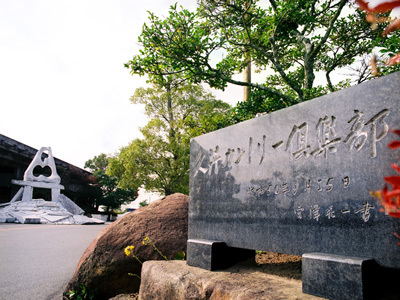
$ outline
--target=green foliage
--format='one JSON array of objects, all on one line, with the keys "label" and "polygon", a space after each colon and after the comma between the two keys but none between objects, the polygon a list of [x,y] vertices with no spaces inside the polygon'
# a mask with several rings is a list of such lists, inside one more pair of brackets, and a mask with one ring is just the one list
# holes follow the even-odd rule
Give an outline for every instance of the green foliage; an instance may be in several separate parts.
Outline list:
[{"label": "green foliage", "polygon": [[118,183],[121,188],[137,188],[143,185],[146,190],[151,190],[158,191],[167,195],[177,192],[188,193],[188,183],[187,172],[189,165],[188,147],[184,145],[174,142],[170,143],[165,140],[163,136],[157,136],[160,132],[160,127],[154,125],[155,122],[150,122],[142,131],[144,139],[136,139],[129,145],[121,149],[117,157],[110,159],[110,166],[109,173],[118,178]]},{"label": "green foliage", "polygon": [[177,253],[174,258],[174,260],[184,260],[186,255],[184,251],[181,251],[177,252]]},{"label": "green foliage", "polygon": [[[252,90],[250,97],[247,101],[238,102],[234,108],[231,116],[224,119],[224,124],[229,124],[229,125],[244,121],[255,117],[259,114],[268,113],[282,109],[290,106],[292,104],[290,102],[282,101],[278,101],[263,90]],[[322,96],[330,92],[328,87],[317,86],[305,91],[305,99],[311,99]],[[338,83],[333,89],[341,89],[349,86],[350,82],[347,80]]]},{"label": "green foliage", "polygon": [[139,203],[140,207],[143,207],[148,206],[148,202],[146,200],[144,201],[143,201]]},{"label": "green foliage", "polygon": [[114,209],[113,212],[114,213],[118,215],[123,214],[127,212],[127,209],[123,209],[119,208],[120,209]]},{"label": "green foliage", "polygon": [[230,118],[234,110],[227,105],[227,108],[224,113],[218,112],[212,112],[208,114],[199,114],[196,119],[192,116],[190,116],[185,120],[184,124],[186,132],[185,141],[187,143],[189,143],[190,139],[203,134],[210,132],[232,125],[232,122]]},{"label": "green foliage", "polygon": [[382,58],[382,59],[377,62],[377,67],[379,70],[379,74],[376,75],[378,76],[382,76],[390,74],[396,72],[400,71],[400,64],[389,65],[385,63],[388,56],[392,56],[399,52],[400,52],[400,31],[396,31],[390,38],[390,39],[393,43],[385,48],[381,48],[379,52]]},{"label": "green foliage", "polygon": [[119,209],[121,205],[132,201],[135,199],[136,195],[134,190],[129,188],[119,188],[117,183],[117,179],[115,176],[111,176],[106,173],[109,167],[109,157],[105,154],[101,154],[98,156],[96,156],[92,159],[86,161],[84,167],[89,168],[95,177],[96,178],[98,190],[97,191],[96,206],[97,208],[101,205],[106,207],[106,211],[110,212],[115,209]]},{"label": "green foliage", "polygon": [[66,296],[70,299],[82,300],[89,299],[94,299],[96,292],[96,288],[95,290],[91,290],[87,288],[86,287],[84,284],[81,284],[77,290],[71,290],[66,293]]},{"label": "green foliage", "polygon": [[163,259],[168,260],[168,258],[159,250],[151,239],[147,236],[146,237],[143,241],[142,240],[143,245],[149,245],[153,247],[154,249]]},{"label": "green foliage", "polygon": [[128,146],[121,148],[118,155],[110,159],[107,173],[118,178],[118,185],[122,188],[129,188],[136,189],[143,185],[146,190],[158,191],[166,195],[178,192],[189,194],[189,142],[191,137],[200,133],[198,127],[201,127],[201,134],[206,130],[210,130],[210,126],[204,121],[206,116],[213,118],[217,118],[228,110],[230,106],[224,102],[216,100],[210,93],[205,92],[201,86],[183,85],[170,90],[164,87],[142,88],[137,89],[131,100],[134,103],[144,104],[146,113],[151,119],[147,125],[141,129],[144,139],[136,139]]},{"label": "green foliage", "polygon": [[[211,86],[223,90],[229,83],[252,87],[252,92],[257,94],[250,109],[258,105],[260,109],[267,111],[279,109],[343,87],[347,85],[332,83],[331,72],[355,62],[356,58],[370,52],[375,45],[376,34],[365,20],[365,14],[354,9],[353,5],[345,0],[327,1],[304,0],[300,1],[285,0],[281,1],[270,0],[266,6],[262,1],[237,0],[233,1],[217,0],[200,0],[198,10],[194,12],[172,5],[167,18],[161,18],[149,13],[149,23],[144,25],[139,40],[143,47],[133,59],[126,64],[133,74],[148,75],[151,82],[163,85],[173,79],[193,83],[207,82]],[[256,84],[233,79],[233,75],[244,70],[250,58],[257,71],[269,70],[264,84]],[[326,76],[326,86],[315,86],[315,80],[318,71],[318,76]],[[395,45],[386,38],[381,38],[381,45]],[[348,3],[347,11],[343,10]],[[220,123],[225,121],[215,120]]]}]

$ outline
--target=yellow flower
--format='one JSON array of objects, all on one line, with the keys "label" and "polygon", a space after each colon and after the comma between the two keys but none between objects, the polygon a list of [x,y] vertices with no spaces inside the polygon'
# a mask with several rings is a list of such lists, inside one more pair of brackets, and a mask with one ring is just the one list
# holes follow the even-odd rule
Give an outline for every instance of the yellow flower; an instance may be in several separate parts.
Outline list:
[{"label": "yellow flower", "polygon": [[147,235],[146,237],[143,241],[143,243],[142,241],[143,245],[147,245],[150,244],[150,239]]},{"label": "yellow flower", "polygon": [[128,256],[132,253],[131,252],[135,247],[131,245],[132,246],[127,246],[124,250],[124,251],[126,255],[127,256]]}]

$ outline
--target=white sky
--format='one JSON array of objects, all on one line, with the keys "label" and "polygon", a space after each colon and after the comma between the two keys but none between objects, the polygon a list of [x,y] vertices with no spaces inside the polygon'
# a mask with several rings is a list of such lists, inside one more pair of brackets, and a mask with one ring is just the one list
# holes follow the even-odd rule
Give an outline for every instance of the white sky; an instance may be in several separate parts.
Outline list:
[{"label": "white sky", "polygon": [[[129,70],[122,66],[134,56],[140,48],[137,42],[143,23],[147,21],[147,11],[155,12],[159,16],[166,16],[170,5],[177,1],[157,0],[0,0],[0,99],[1,103],[0,124],[0,133],[18,141],[38,149],[43,146],[50,146],[54,156],[82,168],[85,161],[101,153],[114,153],[134,139],[141,136],[138,129],[147,123],[142,106],[131,104],[129,100],[135,89],[146,85],[144,78],[130,75]],[[178,0],[178,4],[190,9],[196,8],[196,0]],[[226,94],[218,93],[219,97],[229,99]],[[230,104],[235,104],[239,99],[234,99]]]}]

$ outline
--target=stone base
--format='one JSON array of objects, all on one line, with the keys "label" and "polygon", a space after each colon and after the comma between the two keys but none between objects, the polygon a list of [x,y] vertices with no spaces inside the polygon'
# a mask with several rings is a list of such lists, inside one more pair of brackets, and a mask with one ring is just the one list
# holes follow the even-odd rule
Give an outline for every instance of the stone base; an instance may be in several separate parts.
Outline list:
[{"label": "stone base", "polygon": [[[0,206],[0,223],[13,222],[24,224],[57,224],[70,225],[77,224],[75,225],[92,224],[104,224],[104,221],[94,218],[90,218],[81,214],[83,211],[69,199],[65,195],[60,195],[61,201],[56,202],[52,201],[46,201],[42,199],[35,199],[31,201],[18,201],[10,202],[5,206]],[[68,207],[63,207],[64,203]]]},{"label": "stone base", "polygon": [[223,242],[195,239],[189,239],[187,243],[187,261],[188,265],[201,268],[212,271],[216,270],[225,269],[233,265],[238,262],[255,256],[255,251],[251,250],[229,247]]},{"label": "stone base", "polygon": [[185,261],[148,261],[143,264],[141,276],[141,283],[139,295],[139,299],[145,300],[150,299],[249,299],[255,300],[260,299],[323,299],[315,296],[302,294],[301,281],[264,273],[259,269],[240,264],[220,272],[213,272],[199,268],[188,266]]},{"label": "stone base", "polygon": [[323,253],[308,253],[302,255],[302,270],[303,292],[331,299],[355,300],[372,299],[400,299],[400,291],[396,289],[398,283],[394,282],[392,278],[399,278],[400,270],[382,268],[372,259],[361,258],[327,254]]}]

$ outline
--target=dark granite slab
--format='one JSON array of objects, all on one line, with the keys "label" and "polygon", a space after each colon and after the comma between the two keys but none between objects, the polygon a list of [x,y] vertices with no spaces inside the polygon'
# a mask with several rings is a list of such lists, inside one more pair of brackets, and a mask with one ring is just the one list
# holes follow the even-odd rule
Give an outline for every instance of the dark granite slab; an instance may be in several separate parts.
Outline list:
[{"label": "dark granite slab", "polygon": [[[394,232],[400,233],[400,220],[388,216],[380,211],[380,205],[370,196],[369,191],[381,189],[384,184],[383,177],[395,174],[390,165],[397,161],[400,153],[389,149],[385,146],[397,137],[389,131],[400,127],[400,72],[260,117],[193,139],[191,145],[189,222],[189,239],[224,242],[228,247],[270,251],[298,255],[315,252],[372,259],[382,266],[392,268],[400,268],[400,248]],[[188,249],[188,263],[196,252]]]},{"label": "dark granite slab", "polygon": [[315,253],[312,253],[303,255],[302,262],[302,268],[303,292],[332,299],[351,300],[373,299],[369,295],[379,296],[375,294],[373,275],[377,270],[375,261],[361,258],[325,254]]},{"label": "dark granite slab", "polygon": [[192,253],[188,259],[188,264],[194,266],[213,271],[214,270],[229,268],[237,262],[243,260],[245,260],[254,256],[254,251],[239,248],[229,247],[223,242],[203,240],[188,240],[187,252]]}]

